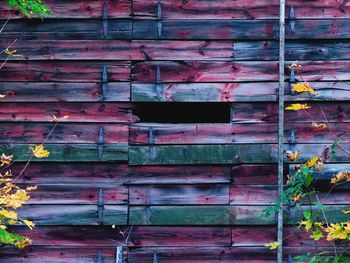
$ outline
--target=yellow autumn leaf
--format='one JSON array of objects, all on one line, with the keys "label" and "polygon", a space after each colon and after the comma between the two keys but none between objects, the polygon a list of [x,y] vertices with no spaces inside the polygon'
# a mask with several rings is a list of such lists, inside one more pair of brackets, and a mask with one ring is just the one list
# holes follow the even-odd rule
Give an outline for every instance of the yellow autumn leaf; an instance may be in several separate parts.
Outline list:
[{"label": "yellow autumn leaf", "polygon": [[292,200],[295,202],[299,201],[302,195],[300,192],[299,194],[293,197]]},{"label": "yellow autumn leaf", "polygon": [[313,223],[312,220],[308,219],[307,220],[303,220],[299,221],[299,225],[298,226],[299,228],[303,226],[304,226],[306,231],[307,231],[311,228]]},{"label": "yellow autumn leaf", "polygon": [[32,230],[35,226],[35,223],[31,222],[33,221],[25,220],[21,220],[28,228]]},{"label": "yellow autumn leaf", "polygon": [[12,162],[13,158],[13,155],[8,155],[8,156],[5,154],[3,152],[0,158],[0,167],[2,167],[8,165]]},{"label": "yellow autumn leaf", "polygon": [[303,66],[296,63],[293,63],[289,66],[288,67],[289,69],[293,69],[299,71],[301,71],[302,67]]},{"label": "yellow autumn leaf", "polygon": [[40,158],[47,158],[49,155],[49,151],[45,150],[44,145],[40,144],[42,145],[37,145],[31,148],[32,151],[35,157]]},{"label": "yellow autumn leaf", "polygon": [[327,240],[341,239],[342,240],[347,239],[347,238],[349,234],[346,228],[346,223],[331,223],[329,227],[326,230],[327,233],[328,231]]},{"label": "yellow autumn leaf", "polygon": [[343,180],[345,181],[349,181],[350,183],[350,172],[348,171],[342,171],[340,172],[339,172],[331,178],[331,182],[332,184],[336,184],[341,181]]},{"label": "yellow autumn leaf", "polygon": [[2,216],[8,219],[17,220],[18,216],[16,212],[3,209],[4,210],[0,210],[0,216]]},{"label": "yellow autumn leaf", "polygon": [[302,83],[292,84],[292,89],[297,92],[301,93],[302,92],[308,92],[313,94],[317,94],[317,92],[312,88],[308,82],[306,82]]},{"label": "yellow autumn leaf", "polygon": [[9,56],[14,57],[24,57],[22,55],[16,54],[17,50],[12,50],[6,49],[4,53]]},{"label": "yellow autumn leaf", "polygon": [[313,168],[316,164],[316,163],[318,160],[318,156],[314,156],[314,157],[307,161],[304,166],[306,166],[310,168]]},{"label": "yellow autumn leaf", "polygon": [[297,104],[292,104],[284,109],[288,110],[292,110],[296,111],[304,109],[308,109],[312,107],[310,106],[309,105],[305,103],[306,104],[295,103]]},{"label": "yellow autumn leaf", "polygon": [[29,245],[33,244],[32,243],[32,241],[27,237],[22,238],[24,239],[17,240],[14,244],[17,248],[22,249],[23,249]]},{"label": "yellow autumn leaf", "polygon": [[37,189],[37,186],[28,186],[27,188],[26,186],[26,191],[32,191]]},{"label": "yellow autumn leaf", "polygon": [[274,242],[264,244],[264,246],[269,248],[271,250],[275,249],[280,246],[280,243],[276,241]]},{"label": "yellow autumn leaf", "polygon": [[316,164],[316,166],[319,172],[321,172],[324,168],[324,163],[322,161],[318,161]]},{"label": "yellow autumn leaf", "polygon": [[2,230],[7,229],[7,226],[5,225],[0,225],[0,229],[4,229]]},{"label": "yellow autumn leaf", "polygon": [[297,150],[293,152],[292,151],[288,151],[287,150],[286,155],[288,159],[289,160],[293,162],[295,162],[298,158],[300,156],[300,152],[301,151]]}]

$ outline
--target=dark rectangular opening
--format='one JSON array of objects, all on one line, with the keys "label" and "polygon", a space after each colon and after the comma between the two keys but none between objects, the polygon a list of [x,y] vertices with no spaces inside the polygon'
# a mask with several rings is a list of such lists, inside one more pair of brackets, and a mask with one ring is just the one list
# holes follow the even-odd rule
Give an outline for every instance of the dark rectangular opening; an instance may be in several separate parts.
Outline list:
[{"label": "dark rectangular opening", "polygon": [[140,122],[172,123],[230,123],[230,103],[211,103],[213,102],[205,103],[189,103],[185,102],[177,103],[171,102],[173,103],[136,103],[132,113],[139,118]]}]

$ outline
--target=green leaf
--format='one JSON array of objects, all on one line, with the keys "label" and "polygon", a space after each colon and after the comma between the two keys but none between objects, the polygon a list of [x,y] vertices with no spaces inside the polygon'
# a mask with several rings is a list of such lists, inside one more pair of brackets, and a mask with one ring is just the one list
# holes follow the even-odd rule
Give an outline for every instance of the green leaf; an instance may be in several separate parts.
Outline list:
[{"label": "green leaf", "polygon": [[269,248],[270,250],[277,249],[275,248],[279,247],[280,243],[276,241],[277,242],[273,242],[264,244],[264,246]]},{"label": "green leaf", "polygon": [[317,241],[324,237],[324,236],[320,229],[316,229],[318,230],[313,231],[311,235],[310,234],[310,238],[311,238]]}]

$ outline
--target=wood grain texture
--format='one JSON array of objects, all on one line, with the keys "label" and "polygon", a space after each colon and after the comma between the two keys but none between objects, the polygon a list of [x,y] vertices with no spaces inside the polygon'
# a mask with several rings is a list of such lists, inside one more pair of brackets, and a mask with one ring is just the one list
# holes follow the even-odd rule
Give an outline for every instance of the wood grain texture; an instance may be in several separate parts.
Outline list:
[{"label": "wood grain texture", "polygon": [[[131,9],[131,0],[109,0],[105,1],[83,0],[77,0],[73,2],[68,0],[62,0],[58,3],[54,0],[48,0],[44,3],[54,11],[47,18],[102,18],[103,9],[105,2],[108,13],[108,18],[126,18],[130,17]],[[17,10],[11,10],[5,2],[1,4],[0,13],[0,17],[7,17],[12,19],[16,19],[23,18],[23,15],[18,14]]]},{"label": "wood grain texture", "polygon": [[[48,143],[50,144],[45,144],[45,148],[51,153],[47,158],[43,158],[39,159],[34,157],[32,160],[33,162],[40,161],[48,162],[51,161],[57,162],[68,161],[79,161],[83,162],[100,161],[128,161],[128,148],[127,144],[107,144],[103,146],[103,153],[100,160],[98,152],[98,144],[58,144]],[[0,145],[0,151],[5,153],[8,155],[12,155],[16,156],[16,160],[22,162],[27,162],[32,155],[32,152],[30,144],[13,144],[9,146],[8,144]]]},{"label": "wood grain texture", "polygon": [[75,82],[75,85],[80,85],[76,83],[95,82],[102,82],[102,74],[104,64],[107,68],[107,80],[111,82],[120,81],[129,81],[130,67],[130,62],[122,61],[89,61],[89,63],[82,61],[71,61],[67,62],[63,61],[47,61],[8,61],[4,67],[4,70],[0,70],[0,81],[5,82],[13,81],[20,82]]},{"label": "wood grain texture", "polygon": [[132,122],[137,119],[131,114],[132,105],[125,103],[62,103],[56,103],[0,103],[0,121],[27,122],[39,121],[42,122],[52,122],[52,116],[63,116],[67,115],[70,117],[63,122],[101,122],[124,123]]},{"label": "wood grain texture", "polygon": [[130,99],[130,84],[126,82],[110,83],[105,84],[101,83],[45,83],[29,82],[25,83],[19,82],[2,82],[0,89],[0,93],[7,96],[1,101],[6,102],[96,102],[100,101],[117,102],[128,102]]},{"label": "wood grain texture", "polygon": [[[34,143],[41,143],[44,141],[47,143],[57,143],[62,144],[66,143],[73,144],[75,143],[92,144],[98,143],[98,137],[100,132],[100,128],[103,128],[104,134],[104,143],[111,143],[128,144],[128,133],[129,129],[127,124],[100,124],[102,125],[91,124],[61,123],[54,127],[54,124],[40,123],[37,122],[33,123],[19,123],[14,122],[10,123],[5,123],[0,126],[0,143],[25,143],[29,142]],[[47,139],[48,135],[53,128],[53,131]]]},{"label": "wood grain texture", "polygon": [[243,164],[232,165],[232,183],[239,185],[277,185],[277,165],[271,164],[264,164],[260,165],[256,164],[251,165]]},{"label": "wood grain texture", "polygon": [[54,40],[92,40],[115,39],[131,39],[132,31],[132,22],[129,20],[109,20],[107,28],[105,29],[101,20],[90,19],[88,20],[71,19],[63,20],[65,19],[50,20],[50,19],[43,21],[40,19],[32,19],[30,20],[12,20],[7,24],[2,33],[8,39],[17,39],[18,41],[37,40],[43,39]]},{"label": "wood grain texture", "polygon": [[[207,165],[199,166],[148,166],[130,167],[126,164],[104,162],[64,163],[57,163],[53,164],[48,162],[46,163],[31,163],[18,180],[19,183],[44,184],[85,184],[90,181],[96,187],[104,187],[113,186],[117,187],[122,184],[134,185],[151,184],[196,184],[229,183],[231,179],[231,168],[228,166],[211,166]],[[23,168],[24,164],[14,163],[11,167],[13,174],[18,174]]]},{"label": "wood grain texture", "polygon": [[173,184],[169,185],[159,185],[137,186],[129,186],[129,205],[162,205],[169,204],[167,205],[178,204],[229,204],[229,185],[178,185]]},{"label": "wood grain texture", "polygon": [[115,263],[115,257],[116,249],[113,247],[102,248],[94,247],[84,248],[50,247],[49,249],[46,247],[37,247],[33,246],[20,251],[14,248],[10,249],[1,250],[0,253],[2,262],[7,263],[19,262],[38,263],[53,263],[72,262],[76,263],[79,262],[83,262],[94,263],[98,257],[99,252],[102,253],[104,263]]},{"label": "wood grain texture", "polygon": [[[20,209],[19,214],[22,218],[27,218],[36,222],[37,225],[98,225],[97,210],[97,205],[78,205],[80,206],[72,205],[27,205]],[[125,225],[127,216],[127,206],[123,205],[105,205],[103,212],[102,224],[111,225]]]},{"label": "wood grain texture", "polygon": [[164,247],[168,246],[181,247],[206,246],[226,246],[231,245],[230,229],[226,227],[180,227],[154,226],[150,227],[146,226],[135,226],[129,237],[128,247]]}]

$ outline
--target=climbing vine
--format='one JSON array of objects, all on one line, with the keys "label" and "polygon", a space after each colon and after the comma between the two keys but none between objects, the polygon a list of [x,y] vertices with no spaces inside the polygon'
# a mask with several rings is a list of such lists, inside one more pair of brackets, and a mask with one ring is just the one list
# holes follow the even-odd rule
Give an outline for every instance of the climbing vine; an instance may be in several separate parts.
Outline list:
[{"label": "climbing vine", "polygon": [[[327,215],[327,209],[320,200],[317,185],[319,178],[327,162],[338,151],[342,151],[345,155],[350,155],[350,153],[343,148],[341,144],[344,137],[350,135],[350,133],[344,133],[341,137],[335,138],[331,144],[323,148],[319,153],[300,165],[296,165],[294,170],[291,174],[287,175],[287,179],[283,193],[272,202],[273,205],[264,210],[263,217],[273,216],[280,208],[287,207],[303,207],[302,218],[296,225],[298,229],[306,232],[310,238],[314,240],[315,244],[315,253],[309,253],[294,257],[294,261],[299,261],[313,263],[350,263],[350,257],[347,256],[348,252],[344,247],[337,247],[338,241],[350,241],[350,215],[350,209],[336,212],[340,214],[338,221],[331,221]],[[292,91],[299,93],[307,93],[310,97],[318,95],[308,82],[304,81],[302,74],[302,66],[294,63],[288,68],[298,73],[302,82],[294,84],[292,84]],[[340,184],[345,184],[350,182],[350,171],[340,171],[329,178],[330,189],[326,197]],[[316,104],[324,118],[324,122],[312,122],[311,127],[316,130],[323,129],[328,130],[333,139],[332,133],[327,117],[321,106]],[[292,111],[306,111],[312,107],[308,104],[294,103],[285,108],[285,110]],[[291,162],[298,162],[302,152],[297,149],[286,151],[286,158]],[[318,248],[316,244],[318,240],[323,240],[329,243],[333,248],[331,253],[327,251],[323,251]],[[278,242],[265,243],[265,246],[274,249],[282,245]]]}]

